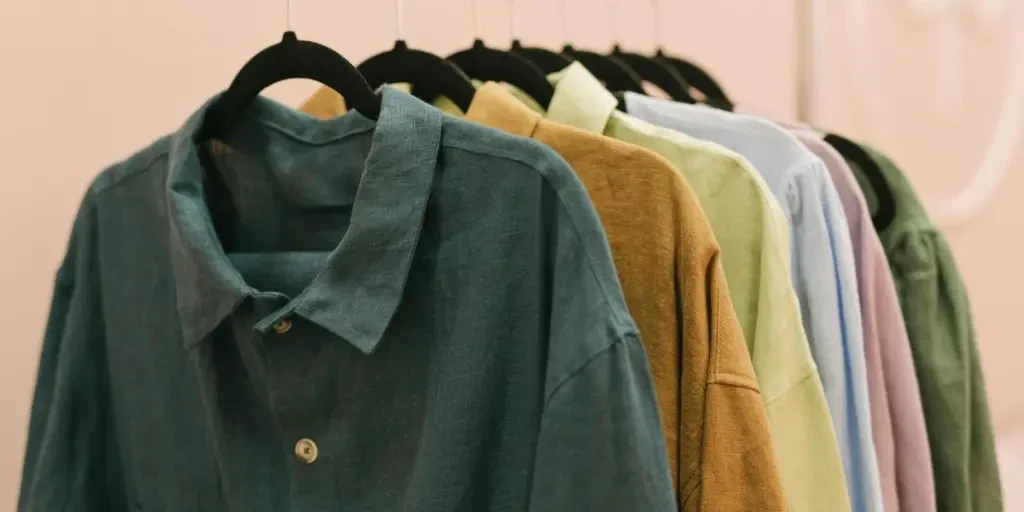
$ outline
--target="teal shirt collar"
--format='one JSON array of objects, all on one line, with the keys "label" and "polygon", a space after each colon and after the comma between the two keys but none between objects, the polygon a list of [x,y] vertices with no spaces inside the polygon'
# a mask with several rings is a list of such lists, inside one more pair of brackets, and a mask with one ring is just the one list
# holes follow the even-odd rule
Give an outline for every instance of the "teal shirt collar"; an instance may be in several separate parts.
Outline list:
[{"label": "teal shirt collar", "polygon": [[[322,145],[356,133],[372,131],[372,143],[353,199],[350,225],[342,240],[328,256],[327,264],[305,290],[256,324],[255,329],[265,333],[277,320],[298,314],[353,344],[366,354],[374,351],[398,308],[418,241],[436,167],[442,131],[442,113],[406,94],[385,86],[380,116],[376,123],[354,112],[323,122],[261,97],[256,99],[241,122],[255,128],[266,159],[311,158],[307,155],[274,153],[282,139],[307,145],[311,155]],[[195,137],[209,102],[172,136],[166,192],[169,212],[172,269],[177,286],[177,305],[185,347],[191,347],[211,333],[245,298],[263,293],[250,287],[230,261],[215,230],[206,192],[216,175],[207,151],[196,146]],[[322,182],[299,174],[287,177],[287,185],[313,198]],[[331,172],[328,164],[319,172]]]}]

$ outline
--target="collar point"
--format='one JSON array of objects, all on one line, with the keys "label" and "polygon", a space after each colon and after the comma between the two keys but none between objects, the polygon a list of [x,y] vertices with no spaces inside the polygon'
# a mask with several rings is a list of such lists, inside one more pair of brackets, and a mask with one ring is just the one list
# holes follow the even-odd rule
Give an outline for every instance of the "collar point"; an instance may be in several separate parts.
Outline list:
[{"label": "collar point", "polygon": [[[386,329],[387,321],[379,318],[367,324],[366,321],[358,322],[351,318],[347,319],[337,315],[328,313],[326,309],[299,306],[294,312],[319,326],[340,339],[346,341],[366,355],[371,355],[376,351],[382,340]],[[357,309],[341,307],[340,310],[347,310],[351,311]]]}]

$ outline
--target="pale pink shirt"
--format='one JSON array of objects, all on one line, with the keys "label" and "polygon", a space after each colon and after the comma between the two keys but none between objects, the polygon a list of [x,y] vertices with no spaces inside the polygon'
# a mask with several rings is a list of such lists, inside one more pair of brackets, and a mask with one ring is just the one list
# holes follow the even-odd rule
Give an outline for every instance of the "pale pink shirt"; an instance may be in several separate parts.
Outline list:
[{"label": "pale pink shirt", "polygon": [[893,278],[880,240],[872,224],[869,208],[852,170],[843,158],[816,133],[809,129],[789,124],[788,128],[809,149],[824,161],[840,198],[847,222],[854,251],[866,358],[872,429],[882,486],[884,509],[888,511],[915,512],[932,512],[937,510],[930,453],[922,404],[908,337]]}]

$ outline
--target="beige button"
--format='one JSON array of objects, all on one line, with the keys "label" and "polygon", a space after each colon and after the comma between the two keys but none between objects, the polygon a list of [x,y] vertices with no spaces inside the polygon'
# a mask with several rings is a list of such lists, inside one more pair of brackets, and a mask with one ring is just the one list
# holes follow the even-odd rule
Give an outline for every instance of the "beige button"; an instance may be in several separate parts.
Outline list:
[{"label": "beige button", "polygon": [[313,464],[318,459],[319,451],[317,444],[312,439],[304,438],[298,441],[295,446],[295,456],[301,461],[306,464]]},{"label": "beige button", "polygon": [[288,319],[283,318],[272,324],[273,331],[277,334],[285,334],[291,329],[292,325],[292,321]]}]

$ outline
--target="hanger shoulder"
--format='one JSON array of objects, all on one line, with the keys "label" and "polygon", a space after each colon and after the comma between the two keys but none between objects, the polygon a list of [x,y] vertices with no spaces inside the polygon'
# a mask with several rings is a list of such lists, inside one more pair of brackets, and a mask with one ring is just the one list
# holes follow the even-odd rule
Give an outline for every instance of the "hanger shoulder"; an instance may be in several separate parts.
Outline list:
[{"label": "hanger shoulder", "polygon": [[691,104],[696,102],[695,98],[690,94],[689,85],[678,71],[662,62],[640,54],[623,51],[617,46],[612,55],[629,65],[642,79],[651,83],[660,88],[674,100]]},{"label": "hanger shoulder", "polygon": [[645,94],[641,78],[626,64],[620,60],[593,52],[574,49],[571,45],[567,45],[562,52],[568,56],[578,61],[603,82],[610,91],[624,91]]},{"label": "hanger shoulder", "polygon": [[825,142],[831,146],[847,160],[855,165],[862,171],[870,186],[878,204],[876,211],[872,212],[872,222],[877,231],[881,231],[890,225],[895,216],[896,202],[887,180],[879,164],[856,142],[836,134],[830,133],[824,137]]},{"label": "hanger shoulder", "polygon": [[366,117],[374,119],[379,115],[380,99],[370,87],[366,80],[348,60],[330,48],[314,42],[299,40],[293,32],[286,32],[281,42],[268,47],[258,53],[246,63],[235,77],[227,90],[210,105],[198,134],[201,141],[222,137],[235,125],[251,102],[268,86],[287,79],[300,78],[315,80],[344,95],[352,107]]},{"label": "hanger shoulder", "polygon": [[409,48],[404,41],[399,40],[393,49],[373,56],[358,65],[357,70],[362,73],[371,87],[376,88],[385,84],[408,83],[412,86],[413,94],[427,102],[433,101],[437,95],[444,95],[465,111],[469,108],[476,90],[470,78],[454,64],[432,53]]},{"label": "hanger shoulder", "polygon": [[540,68],[543,73],[548,74],[555,73],[564,69],[572,63],[572,60],[563,55],[544,48],[536,47],[523,47],[519,40],[514,40],[510,52],[521,55]]},{"label": "hanger shoulder", "polygon": [[665,63],[676,70],[687,82],[691,86],[702,93],[707,99],[712,100],[718,104],[730,106],[729,111],[733,104],[724,90],[712,76],[700,67],[692,63],[674,56],[669,55],[659,50],[655,58]]},{"label": "hanger shoulder", "polygon": [[486,81],[504,82],[517,87],[547,109],[555,92],[553,86],[548,82],[545,74],[540,68],[524,57],[518,54],[486,47],[481,40],[477,40],[471,48],[449,55],[447,59],[473,78]]}]

